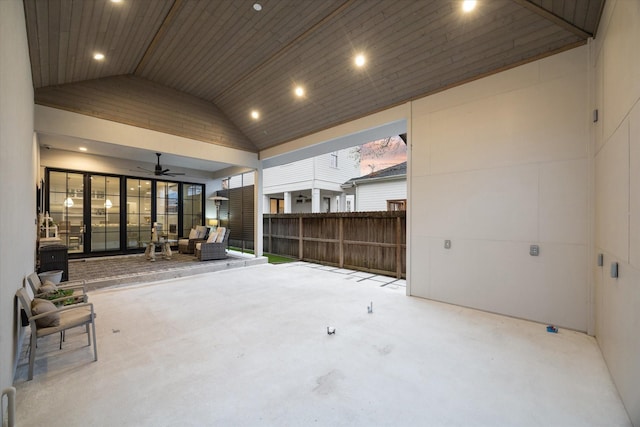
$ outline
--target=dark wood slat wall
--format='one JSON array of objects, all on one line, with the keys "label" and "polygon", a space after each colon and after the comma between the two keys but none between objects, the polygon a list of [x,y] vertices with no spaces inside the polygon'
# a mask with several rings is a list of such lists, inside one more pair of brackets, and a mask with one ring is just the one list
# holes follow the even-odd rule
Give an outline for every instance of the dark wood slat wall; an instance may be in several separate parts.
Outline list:
[{"label": "dark wood slat wall", "polygon": [[36,104],[55,106],[72,111],[139,127],[162,131],[167,133],[221,145],[256,152],[255,148],[246,137],[237,130],[216,107],[205,101],[177,91],[131,76],[119,76],[60,86],[44,88],[36,91]]},{"label": "dark wood slat wall", "polygon": [[217,192],[217,194],[228,198],[228,201],[223,201],[221,207],[227,209],[227,219],[220,222],[224,226],[230,228],[229,244],[238,248],[254,250],[254,214],[255,210],[254,205],[254,199],[255,187],[252,185]]}]

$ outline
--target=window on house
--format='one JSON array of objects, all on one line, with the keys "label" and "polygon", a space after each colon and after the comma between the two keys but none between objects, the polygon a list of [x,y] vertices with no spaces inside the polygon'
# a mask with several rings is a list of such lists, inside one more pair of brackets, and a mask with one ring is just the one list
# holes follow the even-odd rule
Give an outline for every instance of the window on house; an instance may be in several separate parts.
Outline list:
[{"label": "window on house", "polygon": [[270,201],[270,213],[274,214],[279,213],[284,213],[284,199],[271,198]]},{"label": "window on house", "polygon": [[406,199],[402,199],[398,200],[387,200],[387,211],[397,211],[406,210]]},{"label": "window on house", "polygon": [[338,152],[332,152],[330,155],[331,167],[334,168],[338,168]]}]

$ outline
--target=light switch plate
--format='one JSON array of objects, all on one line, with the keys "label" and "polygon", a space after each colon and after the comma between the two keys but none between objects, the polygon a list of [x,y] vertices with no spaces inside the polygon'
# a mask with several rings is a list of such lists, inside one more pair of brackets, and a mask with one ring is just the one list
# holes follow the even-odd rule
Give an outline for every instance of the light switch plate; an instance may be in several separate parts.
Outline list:
[{"label": "light switch plate", "polygon": [[539,254],[539,246],[537,245],[530,245],[530,255],[533,256],[538,256]]},{"label": "light switch plate", "polygon": [[619,273],[618,268],[618,263],[616,262],[612,262],[611,264],[611,268],[610,277],[613,278],[618,278]]},{"label": "light switch plate", "polygon": [[597,266],[602,267],[604,264],[604,257],[602,253],[599,253],[597,259]]}]

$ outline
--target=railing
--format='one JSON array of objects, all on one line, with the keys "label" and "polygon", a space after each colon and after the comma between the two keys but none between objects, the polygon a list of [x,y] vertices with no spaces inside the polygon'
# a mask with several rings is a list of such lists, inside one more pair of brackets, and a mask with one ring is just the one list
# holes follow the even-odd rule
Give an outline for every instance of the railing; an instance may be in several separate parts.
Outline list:
[{"label": "railing", "polygon": [[382,212],[354,212],[311,214],[265,214],[263,218],[264,250],[270,253],[297,258],[306,261],[381,274],[394,276],[398,278],[406,277],[406,211],[384,211]]}]

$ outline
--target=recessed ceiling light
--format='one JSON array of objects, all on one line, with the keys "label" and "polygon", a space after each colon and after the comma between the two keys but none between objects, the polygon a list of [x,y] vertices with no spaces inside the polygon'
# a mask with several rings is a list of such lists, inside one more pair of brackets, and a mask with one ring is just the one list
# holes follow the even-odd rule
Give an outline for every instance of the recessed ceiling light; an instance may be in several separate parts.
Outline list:
[{"label": "recessed ceiling light", "polygon": [[464,0],[462,4],[462,8],[464,12],[469,12],[475,9],[477,2],[476,0]]},{"label": "recessed ceiling light", "polygon": [[305,93],[305,91],[303,87],[299,86],[297,86],[294,91],[296,96],[299,97],[303,97]]},{"label": "recessed ceiling light", "polygon": [[93,57],[96,60],[103,60],[105,57],[105,55],[101,53],[95,53]]},{"label": "recessed ceiling light", "polygon": [[85,152],[87,151],[87,148],[85,147],[79,147],[79,150]]},{"label": "recessed ceiling light", "polygon": [[251,117],[255,120],[259,119],[260,115],[260,114],[257,110],[253,110],[252,112],[251,110]]},{"label": "recessed ceiling light", "polygon": [[357,54],[354,60],[355,64],[357,67],[361,67],[365,65],[366,61],[366,59],[364,55],[362,54]]},{"label": "recessed ceiling light", "polygon": [[259,3],[254,3],[253,5],[253,9],[256,11],[261,11],[262,9],[262,5]]}]

